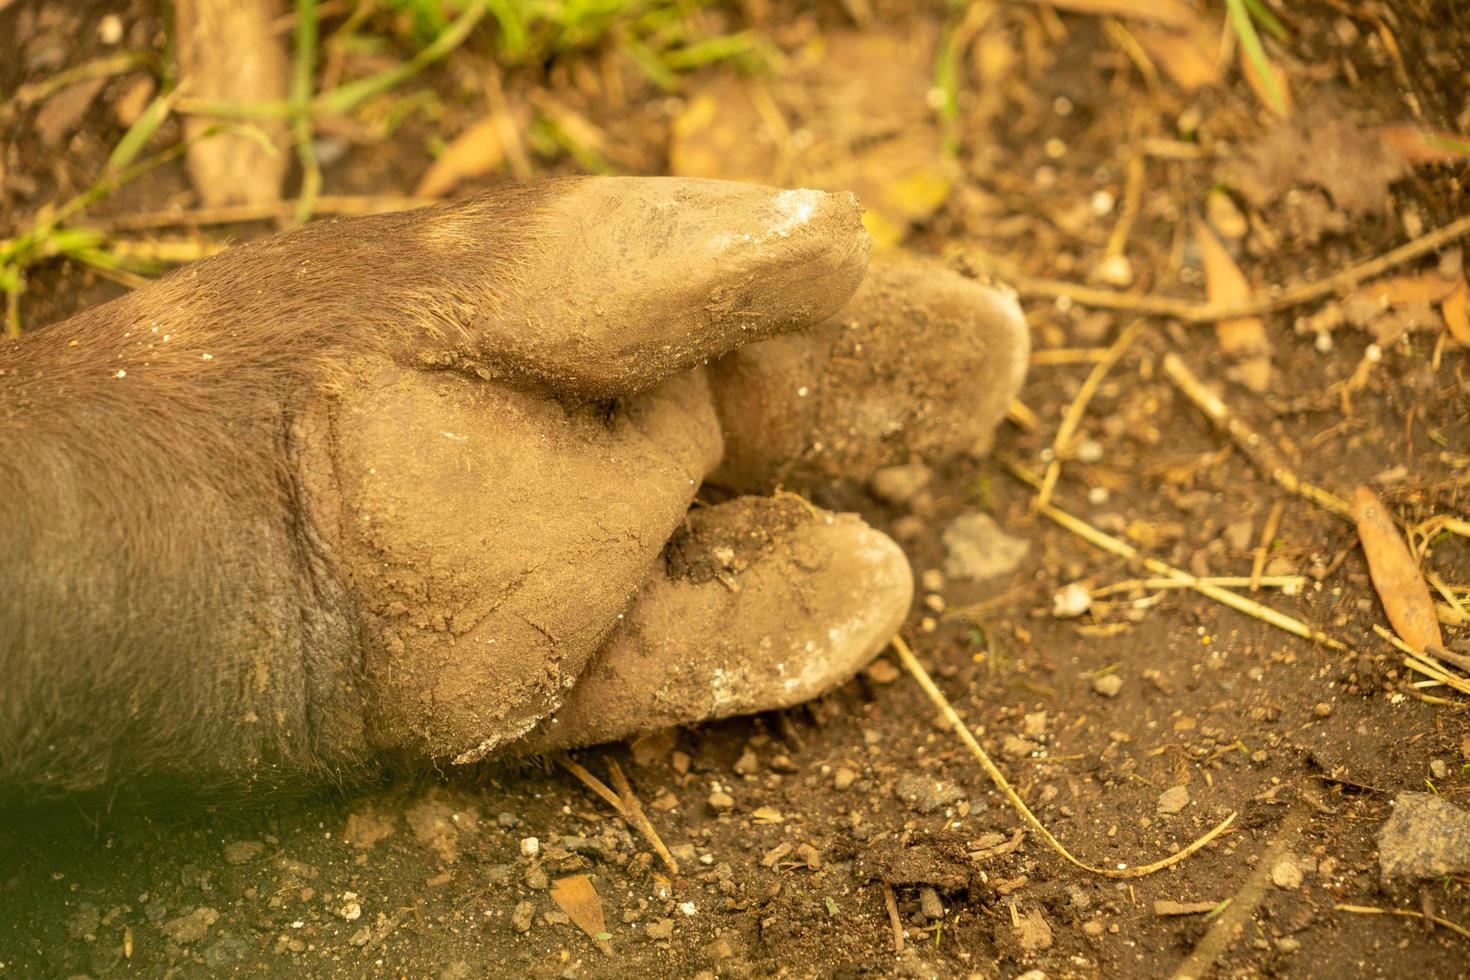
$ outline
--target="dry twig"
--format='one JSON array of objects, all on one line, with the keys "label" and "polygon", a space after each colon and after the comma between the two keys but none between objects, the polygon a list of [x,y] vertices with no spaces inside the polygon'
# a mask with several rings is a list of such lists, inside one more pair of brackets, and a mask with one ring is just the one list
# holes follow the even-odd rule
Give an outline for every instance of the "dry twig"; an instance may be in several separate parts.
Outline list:
[{"label": "dry twig", "polygon": [[1290,467],[1277,447],[1246,424],[1216,395],[1203,385],[1176,354],[1169,352],[1163,357],[1162,368],[1168,377],[1207,417],[1215,427],[1229,436],[1252,463],[1267,476],[1289,491],[1298,494],[1332,512],[1344,517],[1351,517],[1351,508],[1347,501],[1332,492],[1301,480]]},{"label": "dry twig", "polygon": [[1060,474],[1062,457],[1067,452],[1085,415],[1088,405],[1111,368],[1118,362],[1136,338],[1142,323],[1134,322],[1123,330],[1102,359],[1094,366],[1073,400],[1065,411],[1052,444],[1053,456],[1048,465],[1037,499],[1037,507],[1048,504]]},{"label": "dry twig", "polygon": [[676,875],[680,872],[679,866],[648,819],[626,776],[615,760],[609,760],[609,770],[616,792],[598,779],[588,770],[564,755],[557,758],[559,764],[612,807],[627,823],[641,833],[669,870]]},{"label": "dry twig", "polygon": [[905,951],[906,945],[904,930],[899,914],[895,895],[891,885],[884,880],[882,887],[885,905],[893,933],[895,952],[901,954]]},{"label": "dry twig", "polygon": [[1465,938],[1470,939],[1470,931],[1452,921],[1433,915],[1426,914],[1420,911],[1404,909],[1387,909],[1374,907],[1345,904],[1334,904],[1333,910],[1357,914],[1388,915],[1423,919],[1448,929],[1460,935]]},{"label": "dry twig", "polygon": [[1064,281],[1024,275],[1012,262],[973,251],[968,254],[975,265],[999,273],[1023,296],[1049,298],[1066,297],[1085,306],[1170,317],[1189,323],[1206,323],[1273,312],[1309,302],[1350,289],[1385,272],[1437,250],[1447,244],[1470,235],[1470,214],[1381,255],[1348,267],[1320,280],[1288,287],[1262,290],[1263,295],[1246,303],[1223,305],[1162,296],[1131,294]]},{"label": "dry twig", "polygon": [[627,778],[616,760],[609,760],[609,770],[613,783],[621,797],[623,805],[633,823],[647,839],[667,868],[674,874],[679,874],[678,864],[647,817]]}]

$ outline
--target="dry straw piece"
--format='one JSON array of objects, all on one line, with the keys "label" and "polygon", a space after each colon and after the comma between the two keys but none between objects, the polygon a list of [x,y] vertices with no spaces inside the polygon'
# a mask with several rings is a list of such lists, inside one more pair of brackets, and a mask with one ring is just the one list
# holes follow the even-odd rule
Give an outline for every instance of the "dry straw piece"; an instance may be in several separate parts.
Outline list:
[{"label": "dry straw piece", "polygon": [[943,693],[917,659],[901,636],[895,635],[890,642],[905,667],[954,729],[993,782],[1017,811],[1058,854],[1074,866],[1102,877],[1122,879],[1143,877],[1179,863],[1208,844],[1226,830],[1234,821],[1237,815],[1234,811],[1203,836],[1181,850],[1158,861],[1135,867],[1102,868],[1086,864],[1072,855],[1036,817],[980,745]]}]

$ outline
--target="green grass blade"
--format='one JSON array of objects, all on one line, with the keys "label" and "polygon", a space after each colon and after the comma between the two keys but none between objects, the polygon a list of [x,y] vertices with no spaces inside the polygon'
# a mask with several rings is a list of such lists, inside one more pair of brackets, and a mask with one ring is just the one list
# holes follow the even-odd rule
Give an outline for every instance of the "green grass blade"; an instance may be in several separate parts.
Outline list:
[{"label": "green grass blade", "polygon": [[1247,0],[1226,0],[1228,15],[1247,58],[1260,76],[1269,106],[1279,115],[1285,117],[1287,113],[1285,100],[1246,6]]},{"label": "green grass blade", "polygon": [[458,17],[443,33],[406,63],[384,70],[366,78],[347,83],[317,97],[314,104],[324,111],[337,114],[345,113],[366,99],[392,88],[416,74],[430,64],[446,56],[458,47],[485,15],[486,7],[482,4],[475,4]]},{"label": "green grass blade", "polygon": [[1246,6],[1254,19],[1269,33],[1279,41],[1285,42],[1289,36],[1287,30],[1271,9],[1261,0],[1245,0]]},{"label": "green grass blade", "polygon": [[145,147],[159,126],[171,113],[177,94],[176,90],[159,95],[153,100],[115,146],[104,167],[103,174],[114,174],[128,167]]}]

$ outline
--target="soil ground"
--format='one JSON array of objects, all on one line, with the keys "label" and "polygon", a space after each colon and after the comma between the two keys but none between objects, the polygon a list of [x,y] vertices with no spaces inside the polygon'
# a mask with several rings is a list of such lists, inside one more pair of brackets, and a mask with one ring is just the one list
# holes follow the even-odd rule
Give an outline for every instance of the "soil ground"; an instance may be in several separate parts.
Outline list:
[{"label": "soil ground", "polygon": [[[1109,867],[1145,863],[1183,846],[1232,812],[1239,816],[1219,839],[1176,867],[1141,879],[1110,881],[1070,866],[1022,821],[892,656],[810,706],[577,753],[594,774],[620,763],[681,869],[672,875],[598,797],[553,763],[393,779],[366,789],[238,805],[115,808],[90,802],[12,816],[0,832],[0,976],[535,976],[1171,976],[1235,909],[1249,914],[1202,965],[1221,976],[1465,976],[1470,939],[1416,917],[1343,912],[1341,904],[1425,913],[1470,926],[1470,877],[1381,884],[1375,836],[1400,792],[1431,790],[1454,804],[1470,804],[1470,730],[1462,694],[1423,688],[1371,626],[1385,622],[1351,523],[1274,484],[1205,421],[1161,371],[1174,351],[1308,480],[1343,493],[1369,483],[1406,525],[1467,511],[1467,359],[1438,325],[1402,336],[1386,312],[1315,332],[1353,302],[1344,289],[1266,316],[1271,376],[1224,355],[1214,327],[1048,295],[1032,276],[1084,281],[1110,253],[1128,257],[1137,295],[1204,296],[1191,220],[1217,186],[1231,195],[1208,213],[1250,282],[1311,283],[1465,215],[1466,158],[1386,167],[1370,126],[1402,123],[1456,133],[1469,129],[1470,15],[1454,3],[1313,0],[1280,8],[1287,40],[1269,45],[1295,96],[1291,118],[1275,124],[1237,67],[1190,94],[1139,25],[1011,2],[967,26],[951,168],[929,105],[942,8],[747,4],[719,15],[763,32],[787,59],[758,80],[789,126],[783,137],[757,140],[742,111],[753,83],[718,65],[684,77],[675,95],[636,78],[614,99],[592,78],[616,50],[506,75],[507,99],[527,105],[538,87],[604,135],[609,160],[624,172],[706,172],[859,186],[898,247],[978,270],[1000,255],[1019,284],[1039,355],[1022,398],[1036,420],[1002,428],[992,456],[942,466],[927,489],[899,505],[846,486],[815,495],[819,504],[860,513],[901,540],[926,585],[906,632],[917,655],[1044,824],[1082,860]],[[1342,641],[1347,652],[1308,642],[1189,590],[1148,587],[1106,595],[1079,619],[1054,617],[1052,595],[1073,581],[1094,588],[1150,574],[1044,518],[1014,467],[1042,472],[1058,425],[1102,350],[1135,322],[1140,331],[1092,397],[1053,501],[1156,558],[1199,574],[1248,575],[1269,514],[1280,505],[1267,572],[1307,577],[1295,595],[1264,589],[1253,597]],[[485,111],[473,90],[487,56],[472,43],[409,85],[436,95],[389,134],[329,133],[328,193],[405,193],[429,164],[431,140],[455,135]],[[51,147],[41,142],[34,107],[5,123],[0,234],[90,184],[122,130],[113,109],[137,73],[109,80]],[[119,13],[125,49],[153,49],[163,34],[155,5],[0,1],[0,91],[103,55],[100,17]],[[1017,569],[979,584],[945,578],[944,530],[958,516],[982,510],[1030,547]],[[22,306],[32,328],[119,293],[118,284],[59,260],[37,268]],[[183,169],[164,166],[89,211],[98,221],[192,203]],[[580,872],[597,888],[610,938],[595,944],[551,900],[551,883]],[[1450,586],[1470,584],[1470,545],[1441,534],[1423,559]],[[1455,262],[1442,251],[1394,271],[1419,274]],[[198,233],[244,239],[270,231],[264,223]],[[1210,911],[1161,915],[1159,902],[1199,903]],[[711,123],[689,115],[704,97],[721,107]],[[546,173],[576,169],[563,156],[537,162]],[[905,951],[884,904],[891,887]],[[1206,3],[1216,42],[1223,12]]]}]

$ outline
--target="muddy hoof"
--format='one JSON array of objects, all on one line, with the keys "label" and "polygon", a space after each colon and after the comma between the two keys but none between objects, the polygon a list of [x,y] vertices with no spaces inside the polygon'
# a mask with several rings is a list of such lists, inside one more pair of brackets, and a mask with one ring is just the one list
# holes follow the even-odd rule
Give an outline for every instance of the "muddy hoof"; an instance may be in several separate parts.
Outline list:
[{"label": "muddy hoof", "polygon": [[806,488],[842,478],[864,480],[880,467],[916,459],[936,463],[987,444],[1024,378],[1030,342],[1020,309],[1010,294],[929,264],[872,264],[858,293],[836,316],[810,330],[743,347],[712,365],[710,375],[726,443],[725,459],[710,481],[749,493],[781,486]]},{"label": "muddy hoof", "polygon": [[795,499],[746,497],[694,512],[664,552],[664,573],[646,585],[625,617],[590,664],[561,708],[505,754],[527,754],[614,740],[670,726],[786,707],[809,699],[850,678],[878,653],[903,623],[913,595],[908,561],[895,543],[854,516],[829,514]]}]

